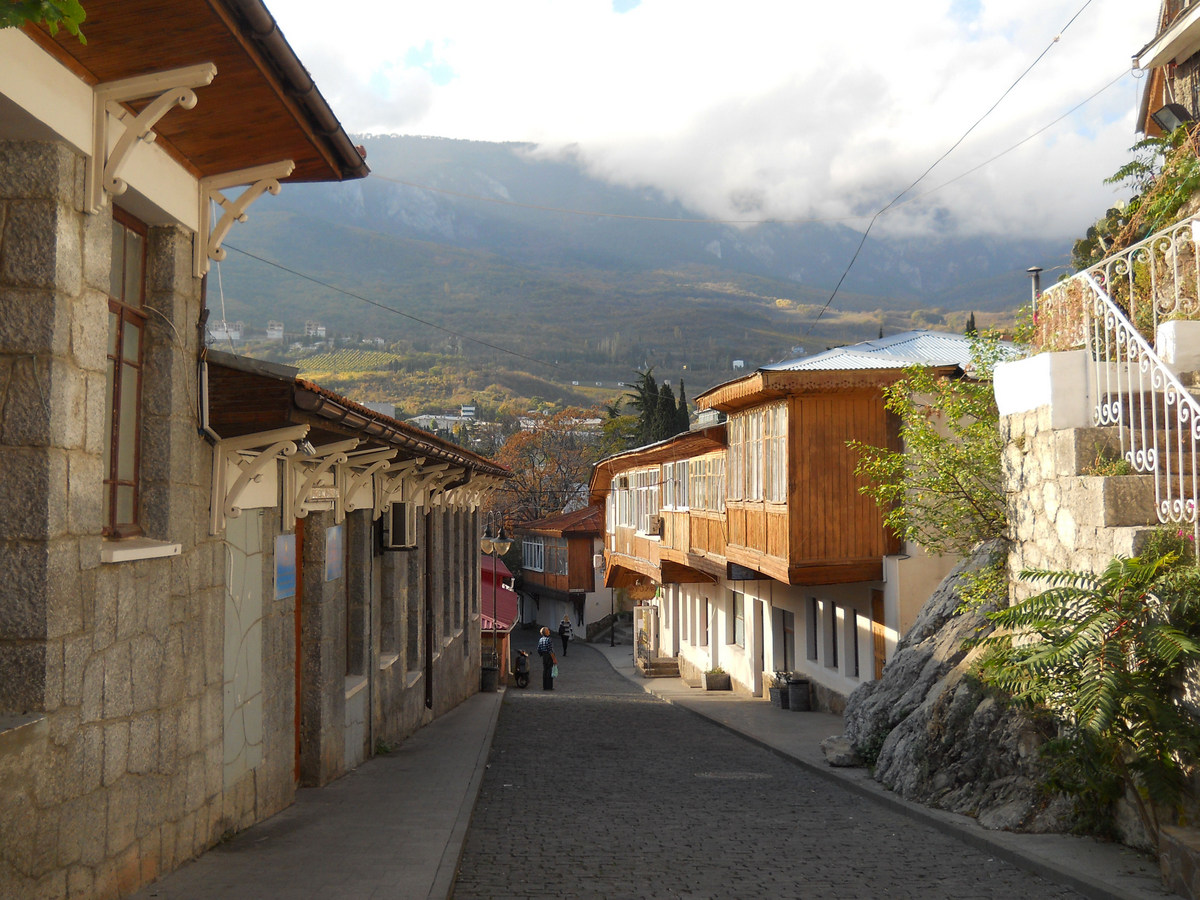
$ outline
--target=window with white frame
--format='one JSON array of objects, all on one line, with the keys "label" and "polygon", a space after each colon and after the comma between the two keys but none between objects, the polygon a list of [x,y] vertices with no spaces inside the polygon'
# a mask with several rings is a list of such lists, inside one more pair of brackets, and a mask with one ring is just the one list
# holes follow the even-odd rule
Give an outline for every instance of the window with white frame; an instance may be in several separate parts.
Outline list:
[{"label": "window with white frame", "polygon": [[787,480],[786,434],[787,430],[786,403],[781,402],[730,416],[728,423],[729,443],[727,457],[729,461],[727,488],[729,499],[782,501],[786,500]]},{"label": "window with white frame", "polygon": [[523,568],[533,571],[543,572],[545,552],[542,538],[525,538],[522,543],[522,564]]},{"label": "window with white frame", "polygon": [[764,409],[763,447],[764,451],[764,499],[773,502],[785,502],[787,498],[787,419],[785,403],[776,403]]},{"label": "window with white frame", "polygon": [[739,591],[730,591],[730,608],[729,631],[727,638],[727,643],[733,644],[745,648],[745,595]]},{"label": "window with white frame", "polygon": [[568,559],[567,542],[565,538],[557,538],[550,537],[543,538],[544,554],[544,573],[566,576]]},{"label": "window with white frame", "polygon": [[650,518],[659,514],[660,509],[659,468],[638,471],[634,473],[632,490],[633,496],[633,516],[636,529],[643,533],[651,533]]},{"label": "window with white frame", "polygon": [[698,458],[690,461],[689,472],[689,492],[690,508],[707,510],[720,512],[723,508],[725,497],[725,459],[722,454]]},{"label": "window with white frame", "polygon": [[682,460],[663,465],[663,509],[685,510],[689,508],[690,487],[689,482],[690,460]]},{"label": "window with white frame", "polygon": [[636,527],[637,523],[636,514],[635,493],[630,484],[633,476],[627,474],[614,478],[612,493],[614,499],[615,519],[615,526],[630,528]]}]

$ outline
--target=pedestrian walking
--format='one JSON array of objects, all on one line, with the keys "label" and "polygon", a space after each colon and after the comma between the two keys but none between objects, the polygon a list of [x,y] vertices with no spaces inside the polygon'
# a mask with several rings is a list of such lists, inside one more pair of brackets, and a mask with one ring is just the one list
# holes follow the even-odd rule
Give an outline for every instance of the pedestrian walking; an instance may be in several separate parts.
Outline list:
[{"label": "pedestrian walking", "polygon": [[565,614],[558,628],[558,633],[562,642],[562,650],[564,657],[567,655],[568,645],[573,635],[572,627],[568,616]]},{"label": "pedestrian walking", "polygon": [[554,690],[553,668],[557,661],[552,648],[552,640],[550,628],[544,625],[540,631],[540,635],[537,646],[537,651],[542,660],[543,672],[542,684],[544,690]]}]

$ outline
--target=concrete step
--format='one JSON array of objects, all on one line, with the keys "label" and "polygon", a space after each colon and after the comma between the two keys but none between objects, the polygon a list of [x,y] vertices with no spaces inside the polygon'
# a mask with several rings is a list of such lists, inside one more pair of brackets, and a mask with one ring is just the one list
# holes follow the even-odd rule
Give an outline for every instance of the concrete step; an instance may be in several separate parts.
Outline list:
[{"label": "concrete step", "polygon": [[1155,500],[1154,477],[1148,475],[1096,476],[1083,475],[1065,480],[1060,497],[1047,499],[1048,504],[1054,502],[1072,510],[1079,524],[1094,527],[1116,527],[1146,525],[1157,522]]},{"label": "concrete step", "polygon": [[648,661],[639,658],[637,662],[640,671],[646,678],[669,677],[678,678],[680,674],[678,660],[673,658],[658,658]]},{"label": "concrete step", "polygon": [[1161,430],[1156,434],[1137,431],[1130,433],[1125,425],[1062,430],[1055,434],[1056,469],[1063,474],[1094,475],[1111,467],[1122,459],[1122,432],[1126,433],[1125,447],[1129,448],[1136,439],[1138,448],[1157,439],[1162,470],[1178,476],[1181,472],[1190,476],[1197,464],[1192,461],[1190,442],[1185,442],[1182,454],[1179,449],[1177,436]]}]

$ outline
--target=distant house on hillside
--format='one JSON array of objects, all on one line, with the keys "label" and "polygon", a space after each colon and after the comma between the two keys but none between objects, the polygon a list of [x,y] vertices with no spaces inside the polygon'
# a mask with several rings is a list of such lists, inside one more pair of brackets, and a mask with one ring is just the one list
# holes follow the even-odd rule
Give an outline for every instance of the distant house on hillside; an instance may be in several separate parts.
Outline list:
[{"label": "distant house on hillside", "polygon": [[369,402],[361,404],[367,408],[388,416],[396,416],[396,404],[388,402]]},{"label": "distant house on hillside", "polygon": [[209,327],[209,335],[212,341],[216,342],[227,341],[239,341],[242,339],[244,330],[244,323],[240,321],[236,322],[228,322],[224,320],[217,320]]},{"label": "distant house on hillside", "polygon": [[269,340],[282,340],[284,337],[284,323],[277,321],[269,321],[266,330],[266,338]]},{"label": "distant house on hillside", "polygon": [[326,337],[326,326],[316,321],[310,320],[305,322],[305,337],[323,339]]}]

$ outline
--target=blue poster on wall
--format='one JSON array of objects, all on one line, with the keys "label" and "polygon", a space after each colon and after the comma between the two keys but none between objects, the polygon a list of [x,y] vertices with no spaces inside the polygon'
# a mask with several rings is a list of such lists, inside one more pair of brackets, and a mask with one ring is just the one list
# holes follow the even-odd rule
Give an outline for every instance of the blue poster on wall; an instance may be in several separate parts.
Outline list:
[{"label": "blue poster on wall", "polygon": [[275,539],[274,545],[275,585],[275,599],[281,599],[295,595],[296,589],[296,538],[295,533],[278,535]]},{"label": "blue poster on wall", "polygon": [[345,548],[344,525],[340,524],[327,529],[326,538],[325,581],[332,581],[343,577],[345,572]]}]

